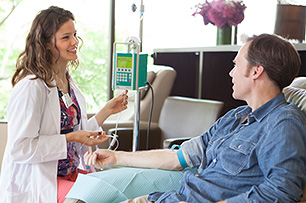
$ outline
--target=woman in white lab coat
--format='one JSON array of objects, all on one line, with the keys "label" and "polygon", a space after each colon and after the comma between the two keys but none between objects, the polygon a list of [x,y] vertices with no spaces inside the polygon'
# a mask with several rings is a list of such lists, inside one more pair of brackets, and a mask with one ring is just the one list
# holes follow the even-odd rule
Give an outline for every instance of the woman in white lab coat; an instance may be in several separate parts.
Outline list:
[{"label": "woman in white lab coat", "polygon": [[0,194],[0,202],[54,203],[64,201],[68,183],[75,181],[78,173],[85,173],[95,171],[91,168],[86,168],[83,159],[83,154],[89,150],[88,146],[97,145],[107,140],[100,127],[107,117],[122,110],[126,109],[127,101],[127,95],[123,94],[111,100],[91,119],[87,121],[85,98],[75,82],[69,74],[69,67],[78,67],[78,57],[79,39],[76,33],[73,13],[58,7],[51,7],[40,12],[33,21],[32,26],[27,38],[25,51],[21,53],[17,61],[15,74],[12,79],[13,89],[11,93],[7,110],[8,122],[8,137],[1,171]]}]

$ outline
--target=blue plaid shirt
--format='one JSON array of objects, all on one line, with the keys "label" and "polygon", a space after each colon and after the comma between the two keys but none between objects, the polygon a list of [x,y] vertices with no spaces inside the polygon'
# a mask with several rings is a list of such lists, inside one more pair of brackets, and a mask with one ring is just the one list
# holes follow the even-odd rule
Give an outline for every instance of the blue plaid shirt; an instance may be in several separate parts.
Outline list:
[{"label": "blue plaid shirt", "polygon": [[209,130],[202,135],[182,144],[182,148],[188,158],[191,167],[197,168],[197,175],[188,171],[184,173],[184,178],[181,182],[181,188],[177,191],[170,191],[163,193],[158,192],[150,194],[148,199],[151,201],[162,202],[178,202],[183,200],[188,202],[197,203],[215,202],[225,199],[227,203],[236,202],[299,202],[306,179],[306,119],[303,113],[292,103],[287,103],[282,93],[253,112],[249,106],[243,106],[229,112],[218,120]]}]

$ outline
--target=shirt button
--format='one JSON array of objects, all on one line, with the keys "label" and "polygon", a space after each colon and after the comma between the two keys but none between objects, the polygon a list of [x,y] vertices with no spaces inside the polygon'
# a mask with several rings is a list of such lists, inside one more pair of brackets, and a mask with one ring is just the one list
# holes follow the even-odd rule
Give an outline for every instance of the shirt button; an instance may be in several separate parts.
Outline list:
[{"label": "shirt button", "polygon": [[222,142],[226,139],[221,139],[221,143]]},{"label": "shirt button", "polygon": [[196,177],[200,176],[198,175],[200,174],[195,174]]},{"label": "shirt button", "polygon": [[240,145],[236,148],[240,149],[242,146],[243,145]]},{"label": "shirt button", "polygon": [[216,157],[214,160],[213,158],[213,162],[216,163],[217,161]]}]

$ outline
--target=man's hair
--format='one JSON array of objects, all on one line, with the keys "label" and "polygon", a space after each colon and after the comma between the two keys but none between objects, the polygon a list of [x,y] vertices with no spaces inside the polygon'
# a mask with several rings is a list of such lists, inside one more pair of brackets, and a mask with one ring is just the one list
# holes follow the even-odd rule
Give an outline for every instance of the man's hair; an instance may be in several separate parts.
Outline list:
[{"label": "man's hair", "polygon": [[[53,38],[55,42],[55,48],[58,49],[56,46],[56,41],[55,34],[63,24],[70,20],[75,20],[74,15],[70,11],[54,6],[52,6],[47,9],[39,12],[33,21],[32,25],[27,37],[26,42],[25,49],[19,56],[17,60],[16,66],[16,70],[12,78],[12,84],[13,86],[20,81],[20,80],[28,75],[33,74],[38,78],[42,79],[48,86],[52,86],[51,82],[52,82],[55,70],[52,67],[52,55],[50,50],[48,49],[47,44],[51,42]],[[75,61],[71,61],[69,65],[76,68],[79,63],[78,59]],[[57,61],[60,56],[59,50],[58,52]],[[69,75],[67,71],[68,77]]]},{"label": "man's hair", "polygon": [[299,55],[297,51],[293,45],[287,40],[279,36],[275,35],[265,34],[261,34],[261,35],[248,38],[248,43],[250,40],[250,45],[248,49],[247,57],[246,57],[250,67],[255,66],[263,66],[268,76],[281,90],[285,87],[289,85],[297,75],[299,71],[301,64],[301,60]]}]

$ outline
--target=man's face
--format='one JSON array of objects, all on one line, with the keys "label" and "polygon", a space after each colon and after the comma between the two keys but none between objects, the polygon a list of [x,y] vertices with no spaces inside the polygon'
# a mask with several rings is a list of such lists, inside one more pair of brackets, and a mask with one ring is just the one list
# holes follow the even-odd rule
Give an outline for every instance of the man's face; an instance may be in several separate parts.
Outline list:
[{"label": "man's face", "polygon": [[252,75],[251,72],[252,68],[250,69],[248,65],[248,62],[246,58],[250,42],[248,42],[240,49],[238,53],[233,62],[234,62],[234,66],[232,70],[231,70],[229,74],[232,78],[233,88],[232,86],[233,91],[232,95],[234,99],[247,101],[247,98],[250,96],[252,80],[251,79]]}]

